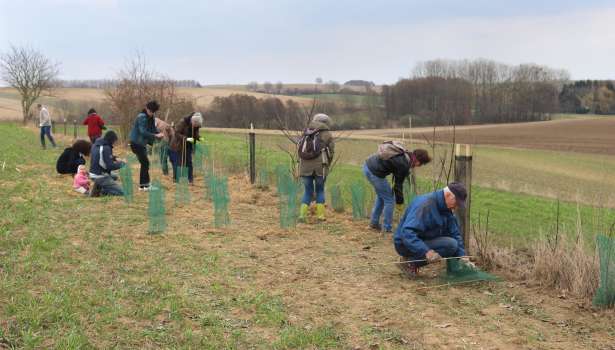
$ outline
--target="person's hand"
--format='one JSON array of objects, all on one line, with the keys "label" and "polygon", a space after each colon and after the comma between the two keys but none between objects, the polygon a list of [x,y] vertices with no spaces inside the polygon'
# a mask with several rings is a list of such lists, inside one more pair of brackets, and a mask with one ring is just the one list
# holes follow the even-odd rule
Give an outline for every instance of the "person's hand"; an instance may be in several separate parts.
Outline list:
[{"label": "person's hand", "polygon": [[187,140],[185,141],[192,143],[194,143],[194,138],[190,137],[185,139]]},{"label": "person's hand", "polygon": [[155,134],[155,137],[159,139],[162,139],[164,135],[163,133],[157,133],[159,134]]},{"label": "person's hand", "polygon": [[434,263],[440,260],[441,260],[441,256],[435,251],[433,250],[429,250],[426,254],[426,258],[429,263]]}]

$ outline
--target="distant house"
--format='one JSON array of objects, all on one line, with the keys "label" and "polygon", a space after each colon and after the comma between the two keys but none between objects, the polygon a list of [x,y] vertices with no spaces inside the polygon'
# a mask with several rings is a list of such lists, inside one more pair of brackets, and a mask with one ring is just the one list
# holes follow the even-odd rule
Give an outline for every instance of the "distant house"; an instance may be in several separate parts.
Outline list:
[{"label": "distant house", "polygon": [[346,82],[345,81],[344,86],[355,87],[367,87],[371,88],[375,87],[375,84],[374,83],[370,81],[360,80],[350,80]]}]

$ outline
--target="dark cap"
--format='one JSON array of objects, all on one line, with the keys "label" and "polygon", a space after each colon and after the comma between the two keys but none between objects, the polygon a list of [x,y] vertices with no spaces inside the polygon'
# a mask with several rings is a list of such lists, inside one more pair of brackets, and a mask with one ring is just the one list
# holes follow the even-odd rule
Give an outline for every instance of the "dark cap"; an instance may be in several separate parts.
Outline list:
[{"label": "dark cap", "polygon": [[467,196],[467,191],[463,183],[457,182],[452,182],[448,184],[448,189],[455,195],[457,204],[461,207],[465,207],[465,203]]},{"label": "dark cap", "polygon": [[108,130],[103,137],[103,139],[109,143],[111,145],[112,145],[118,140],[118,136],[117,135],[113,130]]}]

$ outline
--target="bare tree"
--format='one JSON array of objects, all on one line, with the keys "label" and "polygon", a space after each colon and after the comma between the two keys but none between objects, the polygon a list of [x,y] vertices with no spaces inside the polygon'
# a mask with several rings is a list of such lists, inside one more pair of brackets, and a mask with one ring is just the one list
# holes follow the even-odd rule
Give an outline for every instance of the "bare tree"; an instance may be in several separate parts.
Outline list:
[{"label": "bare tree", "polygon": [[276,88],[277,94],[281,94],[283,87],[283,83],[280,81],[279,80],[276,84]]},{"label": "bare tree", "polygon": [[155,72],[149,68],[143,55],[137,53],[135,57],[120,71],[117,84],[105,90],[106,98],[115,116],[119,122],[122,140],[126,141],[128,134],[136,116],[143,108],[147,101],[155,99],[161,104],[161,119],[174,121],[194,110],[194,99],[178,94],[173,81]]},{"label": "bare tree", "polygon": [[323,82],[323,79],[321,77],[317,77],[315,80],[315,89],[318,93],[319,87]]},{"label": "bare tree", "polygon": [[31,113],[32,106],[41,95],[52,95],[53,89],[59,73],[58,64],[52,62],[42,53],[32,48],[11,46],[10,50],[0,56],[0,66],[1,76],[4,81],[17,90],[21,97],[21,105],[24,125],[26,123]]}]

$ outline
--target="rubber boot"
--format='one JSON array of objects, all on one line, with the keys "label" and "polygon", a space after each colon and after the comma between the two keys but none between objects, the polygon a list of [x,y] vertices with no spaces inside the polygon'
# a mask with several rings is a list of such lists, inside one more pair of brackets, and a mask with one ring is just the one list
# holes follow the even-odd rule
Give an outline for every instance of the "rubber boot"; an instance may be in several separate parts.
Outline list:
[{"label": "rubber boot", "polygon": [[321,221],[325,221],[326,220],[325,213],[325,205],[323,204],[318,204],[317,203],[316,208],[317,219]]},{"label": "rubber boot", "polygon": [[309,208],[307,204],[302,203],[300,207],[300,213],[298,219],[301,222],[305,222]]}]

